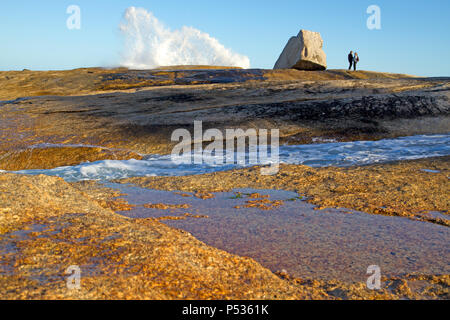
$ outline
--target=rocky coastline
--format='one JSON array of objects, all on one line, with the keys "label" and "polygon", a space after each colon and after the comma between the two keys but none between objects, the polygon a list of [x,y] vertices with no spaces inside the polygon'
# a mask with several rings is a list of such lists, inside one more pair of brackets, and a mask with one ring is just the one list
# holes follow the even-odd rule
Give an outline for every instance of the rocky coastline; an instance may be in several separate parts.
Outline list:
[{"label": "rocky coastline", "polygon": [[[384,279],[381,290],[368,290],[365,283],[347,283],[338,279],[329,281],[295,278],[283,271],[269,270],[251,258],[234,255],[207,245],[185,231],[169,227],[156,219],[131,219],[116,213],[133,207],[121,198],[120,192],[94,181],[69,183],[58,177],[22,175],[8,172],[26,169],[48,169],[110,159],[139,159],[149,154],[168,154],[174,145],[170,138],[171,132],[179,128],[192,130],[194,120],[202,119],[204,129],[249,128],[280,128],[280,142],[287,144],[313,143],[318,139],[341,141],[372,140],[422,134],[447,134],[450,127],[450,78],[420,78],[404,75],[358,71],[243,70],[194,66],[145,71],[98,68],[41,72],[0,72],[0,279],[0,292],[4,299],[449,299],[450,276],[445,270],[440,274],[406,274]],[[358,210],[369,214],[391,216],[448,227],[450,161],[449,156],[346,168],[314,168],[298,165],[282,165],[277,176],[261,176],[257,167],[184,177],[141,177],[115,181],[151,189],[191,192],[206,194],[240,187],[245,188],[291,190],[303,195],[319,209],[337,207]],[[81,290],[67,290],[65,269],[71,265],[80,265],[84,271]],[[443,216],[435,217],[427,212],[440,212]]]}]

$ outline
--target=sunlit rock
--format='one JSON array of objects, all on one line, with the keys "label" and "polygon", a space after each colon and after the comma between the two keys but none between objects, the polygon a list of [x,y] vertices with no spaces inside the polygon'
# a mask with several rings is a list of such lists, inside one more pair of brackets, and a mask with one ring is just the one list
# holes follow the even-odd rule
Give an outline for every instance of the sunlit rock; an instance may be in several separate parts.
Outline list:
[{"label": "sunlit rock", "polygon": [[327,66],[326,59],[326,55],[323,49],[323,42],[320,33],[306,30],[300,30],[299,34],[295,37],[292,37],[288,42],[276,63],[273,69],[292,69],[290,68],[301,70],[326,70]]}]

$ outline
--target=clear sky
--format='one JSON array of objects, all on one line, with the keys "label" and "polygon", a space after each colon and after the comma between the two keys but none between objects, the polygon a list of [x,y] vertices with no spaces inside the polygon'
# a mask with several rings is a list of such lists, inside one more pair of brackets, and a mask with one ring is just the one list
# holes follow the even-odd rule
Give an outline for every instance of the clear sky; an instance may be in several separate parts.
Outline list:
[{"label": "clear sky", "polygon": [[[427,76],[450,76],[450,0],[314,0],[270,0],[229,0],[225,1],[207,0],[48,0],[1,0],[0,5],[0,70],[20,70],[26,68],[35,70],[58,69],[99,66],[111,67],[120,65],[123,40],[118,27],[126,8],[132,6],[146,8],[171,29],[177,29],[183,26],[191,26],[207,33],[235,52],[249,56],[252,68],[272,68],[288,39],[302,29],[320,32],[325,43],[324,48],[327,55],[329,68],[347,68],[347,55],[350,50],[357,50],[360,56],[360,69],[404,73]],[[70,30],[66,27],[67,7],[73,4],[81,7],[81,30]],[[366,12],[368,5],[378,5],[381,10],[381,30],[368,30],[366,23],[369,16]]]}]

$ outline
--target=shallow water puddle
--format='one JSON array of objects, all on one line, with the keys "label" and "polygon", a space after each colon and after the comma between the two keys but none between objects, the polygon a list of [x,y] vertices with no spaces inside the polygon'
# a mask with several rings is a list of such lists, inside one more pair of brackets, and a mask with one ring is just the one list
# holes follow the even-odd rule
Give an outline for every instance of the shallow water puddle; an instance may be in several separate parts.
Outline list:
[{"label": "shallow water puddle", "polygon": [[[273,271],[286,270],[290,275],[301,278],[336,279],[347,281],[367,281],[366,268],[371,265],[379,265],[383,276],[391,276],[409,273],[441,274],[450,272],[450,252],[448,244],[450,240],[450,230],[443,226],[396,217],[374,215],[343,209],[314,210],[314,206],[299,199],[296,193],[287,191],[267,190],[237,189],[232,192],[213,193],[214,197],[206,200],[195,197],[192,193],[149,190],[135,187],[113,184],[107,184],[129,195],[125,197],[130,203],[140,205],[130,211],[121,212],[122,215],[135,218],[150,218],[174,217],[178,220],[161,220],[167,225],[188,231],[198,239],[214,247],[242,256],[250,257]],[[142,205],[149,204],[188,205],[183,208],[167,209],[146,208]],[[247,205],[271,205],[265,202],[282,200],[280,206],[274,206],[270,211]],[[185,213],[196,216],[208,216],[208,218],[193,218]],[[259,196],[249,196],[259,192]]]}]

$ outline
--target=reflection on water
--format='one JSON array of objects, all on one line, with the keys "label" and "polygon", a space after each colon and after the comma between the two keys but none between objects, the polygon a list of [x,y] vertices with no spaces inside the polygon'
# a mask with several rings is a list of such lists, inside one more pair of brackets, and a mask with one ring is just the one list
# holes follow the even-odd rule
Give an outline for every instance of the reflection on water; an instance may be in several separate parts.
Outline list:
[{"label": "reflection on water", "polygon": [[[409,273],[441,274],[450,272],[449,260],[450,252],[448,245],[450,238],[450,232],[447,227],[396,217],[377,216],[343,209],[314,210],[313,206],[298,199],[296,193],[284,191],[239,189],[234,192],[215,193],[215,198],[204,200],[194,197],[190,194],[151,190],[114,184],[108,184],[127,193],[126,199],[131,203],[140,205],[148,203],[187,204],[192,207],[185,209],[162,210],[139,207],[120,214],[136,218],[176,216],[180,217],[187,213],[195,215],[205,215],[210,218],[192,218],[186,217],[181,220],[163,220],[167,225],[188,231],[198,239],[212,246],[238,255],[251,257],[273,271],[285,270],[291,275],[302,278],[335,279],[346,281],[366,281],[367,277],[366,273],[368,265],[379,265],[384,276],[399,275]],[[256,208],[234,208],[243,205],[250,199],[244,194],[258,192],[263,195],[270,195],[270,200],[283,200],[284,204],[271,210],[263,210]],[[242,194],[235,196],[238,191]]]}]

